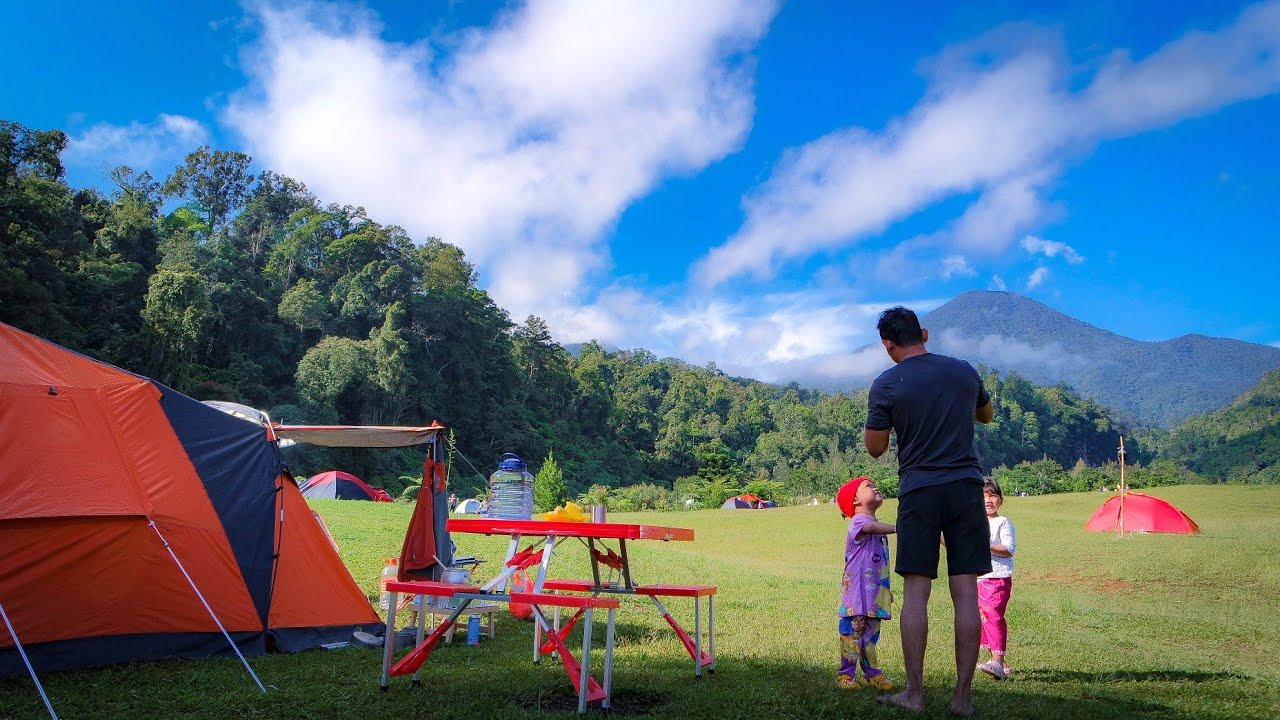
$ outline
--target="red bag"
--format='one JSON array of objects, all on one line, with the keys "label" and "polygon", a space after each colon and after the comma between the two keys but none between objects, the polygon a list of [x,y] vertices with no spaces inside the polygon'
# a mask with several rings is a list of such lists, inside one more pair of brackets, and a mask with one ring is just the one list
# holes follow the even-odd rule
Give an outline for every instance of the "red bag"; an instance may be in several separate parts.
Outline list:
[{"label": "red bag", "polygon": [[[511,579],[511,592],[533,592],[535,588],[535,578],[529,577],[523,568],[515,572]],[[532,607],[526,603],[509,602],[509,612],[515,619],[526,620],[532,618]]]}]

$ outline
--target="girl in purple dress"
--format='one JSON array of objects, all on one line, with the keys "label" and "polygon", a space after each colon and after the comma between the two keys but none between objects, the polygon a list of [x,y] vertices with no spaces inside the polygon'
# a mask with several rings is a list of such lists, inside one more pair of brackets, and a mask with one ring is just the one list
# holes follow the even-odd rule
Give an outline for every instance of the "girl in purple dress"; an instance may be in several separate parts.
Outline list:
[{"label": "girl in purple dress", "polygon": [[[873,688],[889,691],[893,686],[877,665],[876,648],[880,633],[880,621],[891,618],[892,595],[889,584],[889,551],[886,535],[896,533],[896,526],[878,521],[875,514],[884,499],[873,481],[865,477],[858,477],[847,482],[836,494],[836,502],[843,515],[851,520],[847,534],[838,627],[841,644],[841,662],[836,684],[843,689]],[[860,667],[863,677],[856,678]]]}]

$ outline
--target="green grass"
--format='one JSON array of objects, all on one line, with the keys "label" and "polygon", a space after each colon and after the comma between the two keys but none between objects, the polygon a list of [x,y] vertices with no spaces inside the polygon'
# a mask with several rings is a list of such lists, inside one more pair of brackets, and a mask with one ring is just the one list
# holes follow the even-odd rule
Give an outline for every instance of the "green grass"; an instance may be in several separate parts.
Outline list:
[{"label": "green grass", "polygon": [[[1097,493],[1009,499],[1004,510],[1018,528],[1019,552],[1010,611],[1012,682],[975,679],[975,702],[987,718],[1280,718],[1280,549],[1280,487],[1178,487],[1154,491],[1187,511],[1204,530],[1201,536],[1087,534],[1082,529],[1086,517],[1107,497]],[[631,545],[633,566],[640,582],[715,583],[720,589],[717,606],[717,674],[695,683],[688,656],[651,606],[623,600],[614,678],[616,714],[661,717],[827,717],[900,718],[906,715],[875,704],[872,693],[835,690],[836,645],[834,616],[845,525],[832,506],[753,511],[614,515],[609,519],[694,527],[698,538],[694,543],[637,542]],[[167,661],[43,675],[46,688],[62,718],[377,718],[568,717],[575,705],[570,684],[557,663],[530,663],[531,625],[502,617],[496,639],[471,648],[459,641],[438,650],[425,664],[423,688],[398,678],[388,693],[378,693],[379,652],[354,648],[252,658],[251,663],[270,690],[261,696],[235,660]],[[356,580],[373,599],[383,558],[398,553],[409,506],[330,501],[318,503]],[[931,642],[926,661],[927,716],[943,718],[952,681],[950,609],[944,586],[938,583],[932,599]],[[0,718],[46,717],[28,677],[0,679]],[[895,683],[903,680],[898,630],[891,620],[881,638],[880,659]],[[488,558],[480,573],[492,574],[505,541],[458,535],[460,550]],[[558,576],[588,572],[581,546],[565,545],[557,556]],[[674,600],[669,604],[680,619],[691,618],[691,600]],[[892,520],[896,504],[888,502],[880,519]]]}]

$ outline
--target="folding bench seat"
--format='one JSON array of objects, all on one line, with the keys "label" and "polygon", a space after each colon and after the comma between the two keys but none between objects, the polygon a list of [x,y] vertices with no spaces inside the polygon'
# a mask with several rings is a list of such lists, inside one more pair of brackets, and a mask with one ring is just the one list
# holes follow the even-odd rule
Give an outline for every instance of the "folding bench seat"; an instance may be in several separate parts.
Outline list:
[{"label": "folding bench seat", "polygon": [[417,646],[407,655],[393,665],[394,649],[395,618],[398,606],[399,593],[449,598],[459,593],[475,593],[480,589],[472,586],[424,580],[409,581],[390,581],[384,584],[389,594],[389,607],[384,644],[380,687],[384,692],[389,688],[390,677],[413,673],[412,681],[414,685],[420,684],[420,666],[430,654],[442,636],[453,628],[454,617],[443,619],[425,639],[424,637],[425,613],[419,613],[417,629]]},{"label": "folding bench seat", "polygon": [[[634,594],[649,597],[675,632],[694,662],[695,677],[701,678],[704,666],[712,673],[715,668],[714,621],[714,600],[718,589],[714,586],[654,584],[637,586],[633,590]],[[674,618],[658,597],[684,597],[693,599],[695,613],[694,634],[692,638]],[[543,585],[544,592],[549,591],[584,593],[596,592],[596,587],[591,581],[571,579],[547,579]],[[701,613],[701,601],[702,597],[707,597],[708,613],[708,646],[706,651],[702,650]],[[541,655],[553,652],[553,640],[540,644],[535,636],[535,663]],[[578,618],[577,614],[561,629],[557,612],[554,622],[554,631],[565,637]],[[605,592],[625,592],[621,587],[607,586]]]},{"label": "folding bench seat", "polygon": [[[694,662],[694,673],[696,678],[702,678],[702,668],[706,666],[711,673],[715,671],[714,599],[718,589],[714,586],[656,584],[637,586],[635,590],[636,594],[648,596],[652,600],[667,622],[674,630]],[[695,614],[694,632],[693,639],[677,622],[658,597],[678,597],[693,598]],[[702,597],[707,597],[708,613],[708,647],[706,651],[702,650],[701,609],[701,601]]]}]

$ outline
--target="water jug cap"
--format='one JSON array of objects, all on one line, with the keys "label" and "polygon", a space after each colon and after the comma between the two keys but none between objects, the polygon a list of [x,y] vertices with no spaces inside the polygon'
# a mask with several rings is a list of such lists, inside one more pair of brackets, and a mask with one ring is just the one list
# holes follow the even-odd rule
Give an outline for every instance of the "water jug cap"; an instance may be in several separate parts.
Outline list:
[{"label": "water jug cap", "polygon": [[398,565],[398,557],[390,557],[385,560],[385,564],[390,565]]},{"label": "water jug cap", "polygon": [[502,458],[499,464],[499,469],[506,470],[525,470],[526,464],[517,454],[511,453],[505,453]]}]

